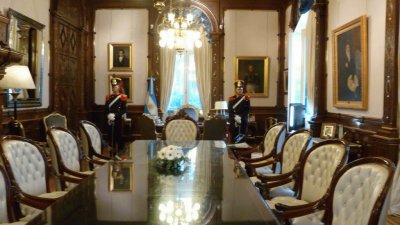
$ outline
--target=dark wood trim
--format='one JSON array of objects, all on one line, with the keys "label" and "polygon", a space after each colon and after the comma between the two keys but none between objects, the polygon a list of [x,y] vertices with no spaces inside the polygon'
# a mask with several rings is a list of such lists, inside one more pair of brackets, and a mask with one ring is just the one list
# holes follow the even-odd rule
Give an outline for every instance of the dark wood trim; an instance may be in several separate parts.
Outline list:
[{"label": "dark wood trim", "polygon": [[277,35],[279,39],[278,52],[278,68],[279,72],[278,79],[278,86],[276,95],[277,97],[277,107],[282,108],[284,107],[284,95],[285,97],[284,90],[284,78],[283,80],[285,65],[285,50],[286,43],[285,45],[286,36],[285,29],[286,13],[285,9],[281,9],[278,11],[279,21],[279,32]]},{"label": "dark wood trim", "polygon": [[382,74],[384,78],[384,102],[383,123],[381,128],[378,132],[379,134],[384,136],[388,136],[392,138],[398,138],[397,123],[398,95],[398,51],[399,29],[399,0],[387,0],[386,15],[385,47],[385,62],[384,73]]},{"label": "dark wood trim", "polygon": [[314,101],[314,115],[310,122],[310,127],[315,135],[317,132],[323,120],[324,115],[326,115],[327,111],[326,101],[327,97],[327,81],[326,58],[326,54],[328,37],[327,36],[328,4],[328,0],[317,0],[313,8],[316,13],[316,32],[315,63],[315,78]]}]

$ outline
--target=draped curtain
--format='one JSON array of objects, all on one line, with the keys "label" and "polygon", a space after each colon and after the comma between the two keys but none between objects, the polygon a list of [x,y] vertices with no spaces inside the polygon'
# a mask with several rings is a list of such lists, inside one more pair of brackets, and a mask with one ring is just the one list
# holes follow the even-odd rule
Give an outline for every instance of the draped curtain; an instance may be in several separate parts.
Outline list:
[{"label": "draped curtain", "polygon": [[306,79],[306,87],[307,109],[307,113],[310,118],[314,113],[314,107],[315,85],[315,54],[316,32],[316,13],[310,9],[308,16],[307,24],[304,33],[305,37],[304,37],[306,41],[303,42],[305,46],[305,63],[306,69],[305,67]]},{"label": "draped curtain", "polygon": [[205,116],[209,111],[211,103],[211,84],[212,62],[212,50],[211,45],[208,41],[207,37],[203,36],[201,42],[202,40],[203,46],[200,48],[194,48],[194,55],[196,74],[196,78],[198,86],[200,100],[203,110]]},{"label": "draped curtain", "polygon": [[176,59],[176,50],[174,49],[164,48],[160,48],[160,68],[161,86],[160,107],[163,113],[163,117],[166,118],[167,114],[167,107],[168,107],[172,91],[173,82],[174,78],[175,63]]}]

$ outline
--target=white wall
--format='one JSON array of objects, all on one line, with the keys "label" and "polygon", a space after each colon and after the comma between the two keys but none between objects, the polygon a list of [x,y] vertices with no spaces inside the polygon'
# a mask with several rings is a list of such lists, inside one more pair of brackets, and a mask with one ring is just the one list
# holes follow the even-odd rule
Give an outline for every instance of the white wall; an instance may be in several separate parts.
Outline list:
[{"label": "white wall", "polygon": [[[47,108],[49,105],[49,50],[49,30],[50,26],[49,23],[50,19],[49,15],[50,1],[48,0],[0,0],[0,13],[7,16],[8,9],[11,8],[28,17],[46,26],[43,30],[44,54],[44,62],[42,86],[42,106],[37,108]],[[25,108],[28,109],[33,109],[31,108]]]},{"label": "white wall", "polygon": [[[328,52],[328,56],[327,71],[328,75],[327,84],[327,110],[330,112],[347,114],[357,116],[364,116],[376,118],[381,118],[383,114],[384,69],[385,41],[385,25],[386,1],[380,0],[330,0],[328,7],[329,7],[328,34],[329,39],[327,48]],[[368,106],[368,110],[356,110],[337,108],[333,106],[333,102],[332,51],[332,43],[333,39],[332,34],[332,30],[348,22],[361,16],[366,14],[368,22]]]},{"label": "white wall", "polygon": [[227,99],[234,94],[235,64],[235,57],[240,56],[268,56],[270,59],[269,82],[269,90],[268,97],[256,98],[255,97],[251,98],[251,106],[276,106],[278,64],[278,46],[279,40],[277,34],[279,33],[278,12],[274,11],[256,10],[227,10],[224,15],[225,31],[225,48],[224,79],[224,99]]},{"label": "white wall", "polygon": [[[131,98],[133,105],[144,105],[147,88],[147,78],[148,34],[147,36],[149,26],[148,15],[148,10],[144,9],[116,9],[110,10],[96,10],[95,21],[95,61],[94,65],[95,79],[95,103],[99,105],[103,105],[105,101],[105,97],[109,92],[109,87],[108,78],[109,74],[128,74],[132,75],[132,83],[133,95]],[[133,43],[132,51],[133,55],[133,72],[126,72],[108,71],[108,43]]]}]

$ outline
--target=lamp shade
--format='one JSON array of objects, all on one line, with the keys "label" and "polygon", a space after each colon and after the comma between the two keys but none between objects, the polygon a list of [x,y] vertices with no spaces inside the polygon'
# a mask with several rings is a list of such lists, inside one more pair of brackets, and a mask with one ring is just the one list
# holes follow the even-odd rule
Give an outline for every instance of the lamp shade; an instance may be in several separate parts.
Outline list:
[{"label": "lamp shade", "polygon": [[34,89],[36,88],[30,72],[28,67],[23,65],[11,65],[13,66],[6,67],[5,74],[4,78],[0,80],[0,89]]},{"label": "lamp shade", "polygon": [[228,109],[227,102],[225,101],[216,101],[215,104],[215,109],[218,110],[226,110]]}]

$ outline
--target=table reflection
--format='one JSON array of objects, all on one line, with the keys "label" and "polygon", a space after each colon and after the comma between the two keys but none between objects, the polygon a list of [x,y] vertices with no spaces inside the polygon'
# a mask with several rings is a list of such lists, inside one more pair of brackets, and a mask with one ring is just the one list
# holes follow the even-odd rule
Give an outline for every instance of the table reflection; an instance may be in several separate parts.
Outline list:
[{"label": "table reflection", "polygon": [[76,187],[61,201],[57,202],[43,213],[40,218],[41,222],[31,224],[43,224],[72,225],[79,221],[81,225],[91,225],[100,224],[105,225],[128,224],[251,224],[278,224],[271,211],[261,197],[243,170],[236,163],[223,142],[219,141],[205,141],[174,143],[174,145],[181,147],[182,155],[190,159],[186,162],[184,172],[176,175],[157,170],[155,163],[161,149],[171,144],[165,141],[141,141],[133,142],[122,157],[123,161],[111,161],[107,164],[95,170],[95,176],[83,181]]}]

